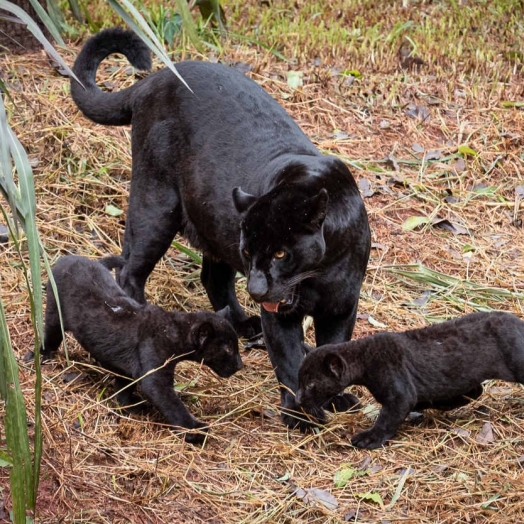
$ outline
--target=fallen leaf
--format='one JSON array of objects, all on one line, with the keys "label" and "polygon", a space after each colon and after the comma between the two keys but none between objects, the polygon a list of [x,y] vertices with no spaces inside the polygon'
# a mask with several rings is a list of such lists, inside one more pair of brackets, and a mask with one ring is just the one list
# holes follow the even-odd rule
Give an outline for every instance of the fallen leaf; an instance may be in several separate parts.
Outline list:
[{"label": "fallen leaf", "polygon": [[425,160],[429,161],[432,160],[439,160],[441,157],[441,152],[437,150],[431,150],[427,151],[425,156]]},{"label": "fallen leaf", "polygon": [[107,206],[106,204],[105,211],[106,213],[112,216],[117,217],[123,214],[123,210],[120,209],[115,206],[108,204]]},{"label": "fallen leaf", "polygon": [[414,143],[411,148],[414,152],[420,153],[424,153],[424,147],[417,143]]},{"label": "fallen leaf", "polygon": [[287,82],[289,86],[293,89],[297,89],[297,88],[302,86],[303,84],[303,72],[301,71],[297,71],[291,70],[287,72]]},{"label": "fallen leaf", "polygon": [[464,235],[469,234],[469,230],[462,226],[458,224],[447,219],[436,218],[431,221],[431,225],[451,232],[457,235]]},{"label": "fallen leaf", "polygon": [[343,131],[336,129],[332,135],[332,137],[336,140],[343,140],[348,138],[350,136],[345,132]]},{"label": "fallen leaf", "polygon": [[458,172],[462,172],[465,171],[466,167],[466,166],[465,162],[463,158],[460,158],[450,166]]},{"label": "fallen leaf", "polygon": [[468,155],[473,156],[478,156],[478,153],[470,147],[466,145],[462,145],[458,147],[458,152],[466,156]]},{"label": "fallen leaf", "polygon": [[85,373],[79,372],[70,372],[68,373],[63,373],[61,377],[63,382],[68,383],[72,382],[75,380],[85,378],[87,375]]},{"label": "fallen leaf", "polygon": [[483,424],[483,426],[481,430],[475,439],[478,444],[486,445],[495,441],[491,425],[489,421],[488,421]]},{"label": "fallen leaf", "polygon": [[412,118],[418,118],[424,121],[429,119],[430,114],[429,110],[427,106],[419,105],[413,104],[415,103],[410,103],[407,107],[405,113],[408,116]]},{"label": "fallen leaf", "polygon": [[453,195],[449,195],[444,198],[444,202],[451,204],[459,202],[460,200],[459,198]]},{"label": "fallen leaf", "polygon": [[384,508],[384,506],[382,498],[380,494],[375,492],[368,492],[364,493],[357,493],[357,496],[362,499],[377,503],[378,504],[383,508]]},{"label": "fallen leaf", "polygon": [[360,178],[358,182],[358,186],[363,197],[366,198],[371,197],[375,193],[371,186],[371,184],[368,179],[364,178]]},{"label": "fallen leaf", "polygon": [[328,492],[324,490],[315,488],[305,488],[307,489],[298,488],[295,493],[296,497],[300,499],[309,504],[314,504],[318,502],[328,509],[330,510],[334,510],[338,508],[338,502],[336,498]]},{"label": "fallen leaf", "polygon": [[524,199],[524,185],[517,185],[515,188],[515,193],[520,199]]},{"label": "fallen leaf", "polygon": [[354,476],[356,472],[355,468],[349,467],[335,472],[334,477],[334,483],[335,487],[340,488],[345,486],[350,479]]},{"label": "fallen leaf", "polygon": [[415,307],[419,308],[425,306],[427,303],[432,293],[428,290],[427,290],[422,293],[420,297],[415,300],[411,302],[403,302],[401,305],[408,307]]},{"label": "fallen leaf", "polygon": [[420,226],[428,224],[430,220],[428,217],[418,216],[412,216],[405,220],[403,224],[402,225],[402,229],[406,231],[411,231],[415,229]]},{"label": "fallen leaf", "polygon": [[375,319],[370,315],[369,315],[367,320],[368,320],[369,323],[375,327],[383,328],[384,329],[388,327],[388,326],[380,322]]},{"label": "fallen leaf", "polygon": [[390,154],[385,159],[386,165],[390,165],[395,171],[400,171],[400,168],[398,163],[394,156]]},{"label": "fallen leaf", "polygon": [[289,481],[290,477],[290,475],[289,473],[285,473],[285,474],[275,479],[278,482],[285,482]]},{"label": "fallen leaf", "polygon": [[13,462],[11,458],[5,453],[4,452],[0,452],[0,467],[11,467],[13,466]]},{"label": "fallen leaf", "polygon": [[452,432],[462,437],[467,438],[470,436],[470,432],[469,431],[459,427],[453,429]]},{"label": "fallen leaf", "polygon": [[350,509],[344,516],[344,521],[347,522],[357,522],[357,521],[359,514],[359,510]]},{"label": "fallen leaf", "polygon": [[342,71],[342,73],[340,74],[347,76],[351,76],[355,78],[360,78],[362,77],[362,73],[358,70],[354,69],[352,70],[348,70]]},{"label": "fallen leaf", "polygon": [[367,416],[370,420],[374,420],[378,417],[380,410],[379,406],[375,404],[369,404],[363,408],[362,413]]}]

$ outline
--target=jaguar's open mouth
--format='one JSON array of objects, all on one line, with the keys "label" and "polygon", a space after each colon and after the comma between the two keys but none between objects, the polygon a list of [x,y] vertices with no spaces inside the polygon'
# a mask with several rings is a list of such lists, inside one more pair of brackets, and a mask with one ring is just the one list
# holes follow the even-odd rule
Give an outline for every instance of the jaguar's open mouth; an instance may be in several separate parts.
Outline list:
[{"label": "jaguar's open mouth", "polygon": [[293,306],[294,298],[294,291],[293,289],[288,297],[282,299],[278,302],[263,302],[262,305],[265,310],[272,313],[282,313],[287,311]]}]

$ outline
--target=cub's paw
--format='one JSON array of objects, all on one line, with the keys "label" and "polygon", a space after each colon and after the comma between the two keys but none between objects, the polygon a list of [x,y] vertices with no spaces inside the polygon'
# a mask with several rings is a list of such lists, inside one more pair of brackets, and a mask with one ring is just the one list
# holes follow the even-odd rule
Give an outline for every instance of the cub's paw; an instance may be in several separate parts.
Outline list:
[{"label": "cub's paw", "polygon": [[291,429],[298,429],[303,433],[311,432],[315,428],[325,423],[326,421],[324,410],[321,408],[310,408],[306,411],[301,408],[295,403],[286,406],[282,406],[281,411],[281,417],[283,422]]},{"label": "cub's paw", "polygon": [[261,335],[262,331],[261,320],[260,316],[253,316],[242,321],[234,323],[234,328],[239,338],[245,338],[249,339],[258,335]]},{"label": "cub's paw", "polygon": [[185,433],[184,438],[186,442],[196,445],[199,445],[203,443],[209,430],[209,426],[201,422],[196,421],[195,426]]},{"label": "cub's paw", "polygon": [[364,449],[375,449],[383,446],[387,442],[388,438],[376,432],[372,429],[362,431],[354,435],[351,439],[351,443],[355,446]]},{"label": "cub's paw", "polygon": [[[40,354],[42,364],[43,363],[51,359],[52,355],[51,351],[45,351],[43,347],[41,345],[40,350]],[[35,355],[34,351],[30,350],[23,356],[23,361],[27,363],[32,362],[34,359]]]},{"label": "cub's paw", "polygon": [[343,412],[347,411],[360,409],[361,405],[357,397],[354,395],[347,393],[343,393],[334,396],[327,402],[323,405],[323,408],[331,412]]}]

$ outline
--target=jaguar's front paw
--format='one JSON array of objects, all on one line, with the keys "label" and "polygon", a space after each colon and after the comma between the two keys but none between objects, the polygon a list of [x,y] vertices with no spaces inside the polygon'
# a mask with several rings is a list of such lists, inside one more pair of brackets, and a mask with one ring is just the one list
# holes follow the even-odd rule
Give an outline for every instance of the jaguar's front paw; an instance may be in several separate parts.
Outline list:
[{"label": "jaguar's front paw", "polygon": [[209,426],[199,421],[196,421],[195,425],[191,430],[186,432],[184,436],[185,441],[195,445],[199,445],[203,443],[209,430]]},{"label": "jaguar's front paw", "polygon": [[354,395],[347,393],[343,393],[334,396],[327,402],[322,406],[327,410],[331,412],[343,412],[347,411],[360,409],[361,405],[357,397]]},{"label": "jaguar's front paw", "polygon": [[354,435],[351,439],[352,444],[357,447],[364,449],[375,449],[383,446],[387,441],[388,437],[372,429],[362,431]]}]

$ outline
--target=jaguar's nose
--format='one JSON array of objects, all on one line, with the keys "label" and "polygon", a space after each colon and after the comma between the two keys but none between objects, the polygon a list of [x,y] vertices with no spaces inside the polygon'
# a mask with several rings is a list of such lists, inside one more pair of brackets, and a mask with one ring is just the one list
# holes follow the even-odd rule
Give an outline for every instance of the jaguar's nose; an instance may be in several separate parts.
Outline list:
[{"label": "jaguar's nose", "polygon": [[248,276],[247,287],[248,292],[255,301],[259,302],[263,302],[268,292],[268,283],[266,278],[263,272],[259,270],[251,270]]}]

